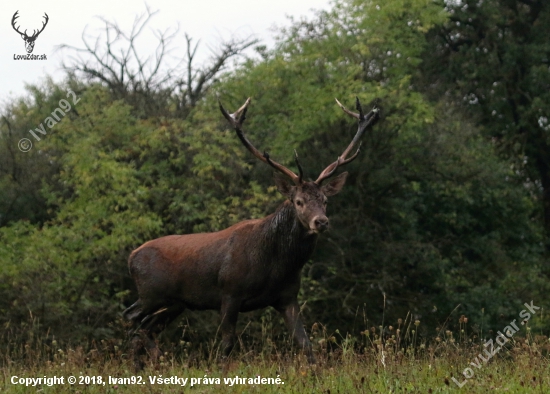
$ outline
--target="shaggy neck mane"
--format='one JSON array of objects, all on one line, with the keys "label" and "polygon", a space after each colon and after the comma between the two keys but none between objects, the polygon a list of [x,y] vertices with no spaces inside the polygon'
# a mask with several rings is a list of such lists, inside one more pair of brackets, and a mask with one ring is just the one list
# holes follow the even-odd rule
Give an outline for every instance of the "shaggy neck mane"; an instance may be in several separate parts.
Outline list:
[{"label": "shaggy neck mane", "polygon": [[317,239],[317,234],[309,232],[298,220],[294,206],[290,201],[286,200],[283,204],[281,204],[273,214],[267,217],[262,230],[260,239],[268,245],[273,245],[267,252],[270,253],[270,257],[283,262],[287,262],[293,265],[298,264],[302,267],[311,255],[315,246]]}]

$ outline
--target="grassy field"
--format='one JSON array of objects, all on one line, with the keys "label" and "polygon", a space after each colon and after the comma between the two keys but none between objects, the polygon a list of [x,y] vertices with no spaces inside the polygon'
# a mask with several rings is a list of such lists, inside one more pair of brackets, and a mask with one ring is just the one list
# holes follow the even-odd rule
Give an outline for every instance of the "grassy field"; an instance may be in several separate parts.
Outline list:
[{"label": "grassy field", "polygon": [[[491,349],[476,342],[474,334],[469,338],[462,329],[457,335],[448,331],[430,340],[417,338],[413,325],[403,332],[392,327],[385,328],[382,337],[377,328],[373,327],[358,338],[312,333],[315,344],[318,363],[310,367],[302,355],[276,349],[274,345],[263,349],[246,349],[245,344],[226,361],[219,360],[215,351],[199,352],[184,342],[177,345],[173,353],[167,352],[156,365],[148,362],[144,370],[136,374],[122,341],[106,341],[90,344],[86,350],[82,346],[62,347],[56,341],[27,343],[5,349],[1,362],[0,392],[11,393],[41,392],[46,393],[70,392],[75,393],[176,393],[187,392],[206,393],[217,392],[240,393],[447,393],[455,392],[482,393],[494,391],[512,393],[550,393],[550,364],[548,358],[550,343],[548,337],[530,335],[530,330],[525,337],[515,336],[500,348],[497,344]],[[75,384],[68,383],[71,376],[77,380]],[[31,379],[48,378],[45,382]],[[283,343],[278,347],[291,348]],[[479,358],[480,352],[486,362]]]}]

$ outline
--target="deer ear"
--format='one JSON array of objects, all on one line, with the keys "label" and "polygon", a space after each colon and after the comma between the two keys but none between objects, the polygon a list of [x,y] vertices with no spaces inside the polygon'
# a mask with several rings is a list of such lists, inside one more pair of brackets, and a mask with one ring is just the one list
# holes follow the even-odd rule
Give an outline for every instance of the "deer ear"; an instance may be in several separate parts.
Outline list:
[{"label": "deer ear", "polygon": [[322,186],[322,190],[326,197],[332,196],[340,192],[346,181],[346,178],[348,174],[348,172],[343,172],[343,173],[339,175],[328,183]]},{"label": "deer ear", "polygon": [[277,173],[275,173],[274,177],[274,181],[277,188],[281,194],[290,199],[292,198],[293,190],[294,186],[290,183],[288,179],[282,175]]}]

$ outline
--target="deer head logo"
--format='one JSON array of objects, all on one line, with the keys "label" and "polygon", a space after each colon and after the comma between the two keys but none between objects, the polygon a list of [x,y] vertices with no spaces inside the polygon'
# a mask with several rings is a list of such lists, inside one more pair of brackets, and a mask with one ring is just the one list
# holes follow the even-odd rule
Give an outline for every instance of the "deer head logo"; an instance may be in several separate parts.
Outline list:
[{"label": "deer head logo", "polygon": [[32,53],[33,49],[34,49],[35,41],[38,36],[44,29],[48,22],[49,18],[45,12],[43,17],[45,20],[41,29],[37,31],[38,30],[33,30],[33,34],[30,36],[26,35],[27,30],[21,32],[16,25],[16,19],[19,18],[18,11],[12,16],[12,21],[11,23],[14,30],[19,33],[25,42],[25,45],[27,53]]}]

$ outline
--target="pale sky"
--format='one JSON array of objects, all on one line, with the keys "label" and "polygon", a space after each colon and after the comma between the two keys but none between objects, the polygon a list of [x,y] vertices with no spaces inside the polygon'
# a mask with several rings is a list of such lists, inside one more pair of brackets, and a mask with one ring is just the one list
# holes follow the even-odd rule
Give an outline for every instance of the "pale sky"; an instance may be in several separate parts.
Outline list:
[{"label": "pale sky", "polygon": [[[184,50],[184,32],[196,39],[201,39],[200,54],[203,59],[210,54],[208,46],[213,46],[222,39],[227,39],[234,35],[241,37],[246,37],[253,34],[269,47],[273,45],[273,26],[288,26],[288,15],[297,18],[301,16],[312,17],[312,10],[329,9],[331,0],[183,0],[179,1],[163,0],[140,2],[98,0],[78,1],[71,0],[15,1],[4,0],[0,4],[0,35],[2,43],[0,51],[0,73],[2,80],[0,87],[0,104],[6,102],[10,97],[19,96],[25,93],[25,83],[38,83],[48,74],[58,81],[63,75],[60,71],[62,61],[70,52],[55,50],[61,43],[82,47],[82,33],[85,27],[89,36],[94,36],[101,31],[102,23],[96,16],[101,16],[111,21],[116,21],[125,31],[129,31],[136,16],[145,12],[147,3],[150,9],[159,11],[150,22],[138,47],[145,56],[154,52],[157,42],[151,30],[181,27],[176,43],[180,49]],[[33,55],[46,55],[48,60],[14,60],[14,55],[26,55],[24,39],[12,28],[11,21],[15,11],[19,11],[17,22],[20,31],[27,29],[27,36],[42,26],[44,11],[49,17],[49,22],[36,40]]]}]

